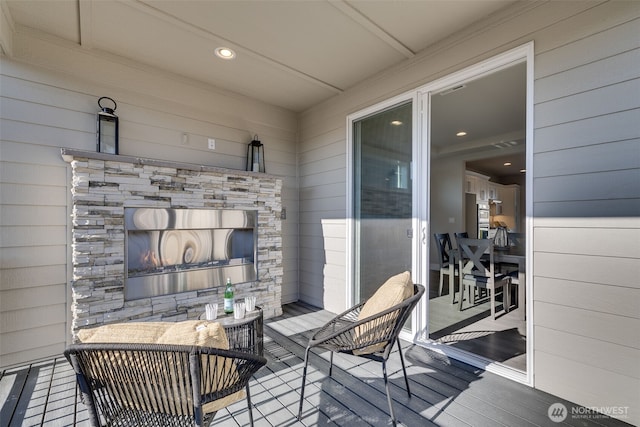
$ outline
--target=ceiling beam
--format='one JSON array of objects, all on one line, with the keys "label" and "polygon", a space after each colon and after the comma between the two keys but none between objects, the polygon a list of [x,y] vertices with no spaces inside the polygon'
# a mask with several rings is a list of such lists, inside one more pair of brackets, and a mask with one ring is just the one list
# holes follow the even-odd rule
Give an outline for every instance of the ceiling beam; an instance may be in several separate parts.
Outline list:
[{"label": "ceiling beam", "polygon": [[0,3],[0,50],[9,57],[13,56],[13,35],[15,31],[14,22],[10,13],[9,8],[5,1],[1,0]]},{"label": "ceiling beam", "polygon": [[379,39],[407,58],[413,58],[415,53],[398,40],[392,36],[370,19],[361,12],[343,0],[328,1],[333,6],[361,26],[367,30]]},{"label": "ceiling beam", "polygon": [[79,10],[79,21],[80,41],[80,45],[85,48],[89,49],[93,47],[92,24],[92,0],[79,0],[78,4]]}]

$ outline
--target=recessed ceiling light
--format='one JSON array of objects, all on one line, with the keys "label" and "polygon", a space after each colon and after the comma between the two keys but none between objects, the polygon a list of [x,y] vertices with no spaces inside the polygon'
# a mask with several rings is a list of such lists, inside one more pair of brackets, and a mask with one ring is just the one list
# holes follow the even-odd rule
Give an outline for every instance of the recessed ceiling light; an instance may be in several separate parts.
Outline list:
[{"label": "recessed ceiling light", "polygon": [[399,120],[393,120],[395,121],[391,121],[390,124],[394,126],[399,126],[403,124],[403,122]]},{"label": "recessed ceiling light", "polygon": [[506,162],[505,161],[504,166],[510,166],[513,164],[510,162]]},{"label": "recessed ceiling light", "polygon": [[461,131],[457,133],[456,136],[460,137],[465,136],[468,134],[464,131]]},{"label": "recessed ceiling light", "polygon": [[236,57],[236,53],[231,49],[226,47],[219,47],[215,49],[215,53],[219,58],[227,60],[233,59]]},{"label": "recessed ceiling light", "polygon": [[520,172],[522,173],[526,173],[526,169],[521,169]]}]

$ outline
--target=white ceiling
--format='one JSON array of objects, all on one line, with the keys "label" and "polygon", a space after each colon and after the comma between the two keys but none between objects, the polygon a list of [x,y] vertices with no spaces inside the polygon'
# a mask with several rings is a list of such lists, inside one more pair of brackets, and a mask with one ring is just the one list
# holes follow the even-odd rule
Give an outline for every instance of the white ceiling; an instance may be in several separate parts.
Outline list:
[{"label": "white ceiling", "polygon": [[[354,86],[363,80],[412,57],[427,47],[512,4],[515,0],[310,0],[268,1],[255,0],[0,0],[16,28],[41,31],[93,50],[121,56],[297,112],[303,111]],[[214,56],[214,49],[221,46],[230,47],[238,53],[234,61],[225,61]]]}]

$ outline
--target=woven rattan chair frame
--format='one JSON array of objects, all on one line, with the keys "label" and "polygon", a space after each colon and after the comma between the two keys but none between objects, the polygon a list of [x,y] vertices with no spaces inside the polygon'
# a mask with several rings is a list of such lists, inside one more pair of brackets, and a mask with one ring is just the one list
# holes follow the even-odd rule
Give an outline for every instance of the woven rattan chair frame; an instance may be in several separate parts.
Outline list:
[{"label": "woven rattan chair frame", "polygon": [[[422,285],[414,284],[414,292],[413,296],[394,306],[373,316],[358,321],[358,316],[366,301],[355,306],[336,316],[317,331],[310,340],[306,349],[299,406],[298,419],[302,417],[304,394],[309,357],[311,349],[317,347],[326,349],[330,351],[330,361],[329,376],[332,376],[333,358],[334,352],[349,354],[381,362],[390,415],[394,426],[398,424],[394,413],[387,374],[386,362],[390,355],[394,344],[397,343],[398,350],[403,370],[408,396],[411,397],[408,379],[399,339],[399,334],[414,308],[426,290]],[[362,350],[378,344],[378,350],[372,353],[359,354],[356,350]]]},{"label": "woven rattan chair frame", "polygon": [[207,426],[216,412],[203,414],[203,405],[245,389],[251,425],[253,421],[252,408],[249,389],[249,381],[253,374],[266,364],[266,359],[261,356],[239,351],[205,347],[152,344],[111,344],[95,343],[70,345],[63,353],[73,367],[84,404],[88,407],[91,426]]}]

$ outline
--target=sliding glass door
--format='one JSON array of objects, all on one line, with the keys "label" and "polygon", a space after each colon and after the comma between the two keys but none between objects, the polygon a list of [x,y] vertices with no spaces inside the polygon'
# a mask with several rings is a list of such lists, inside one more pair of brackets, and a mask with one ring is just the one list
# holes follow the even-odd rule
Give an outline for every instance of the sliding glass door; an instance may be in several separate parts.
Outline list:
[{"label": "sliding glass door", "polygon": [[371,296],[380,285],[390,276],[405,271],[411,271],[412,263],[412,179],[411,175],[412,155],[412,102],[405,102],[352,121],[353,154],[352,159],[353,181],[352,197],[353,203],[353,289],[355,302],[361,301]]},{"label": "sliding glass door", "polygon": [[[531,334],[532,330],[531,283],[527,278],[531,273],[531,194],[533,54],[533,46],[529,43],[357,113],[349,117],[348,205],[349,215],[349,300],[354,303],[367,299],[390,276],[409,269],[416,282],[424,284],[428,290],[428,299],[415,308],[413,334],[405,336],[457,359],[532,384]],[[510,290],[490,298],[484,289],[460,289],[460,275],[456,274],[456,233],[466,233],[470,238],[492,239],[497,232],[509,234],[509,242],[496,257],[500,273],[512,276]],[[436,234],[450,237],[450,266],[439,262]],[[502,312],[497,316],[489,316],[492,302]]]}]

